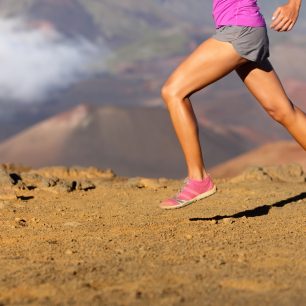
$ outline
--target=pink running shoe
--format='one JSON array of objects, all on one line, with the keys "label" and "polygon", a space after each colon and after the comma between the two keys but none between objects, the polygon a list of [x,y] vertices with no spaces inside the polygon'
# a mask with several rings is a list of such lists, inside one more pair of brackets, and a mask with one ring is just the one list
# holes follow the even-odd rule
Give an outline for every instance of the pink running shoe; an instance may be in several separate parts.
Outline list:
[{"label": "pink running shoe", "polygon": [[217,189],[210,176],[208,175],[205,179],[201,180],[196,180],[188,178],[184,179],[184,184],[181,190],[172,198],[164,200],[160,205],[160,208],[165,209],[174,209],[183,207],[188,205],[198,200],[202,199],[211,195],[215,193]]}]

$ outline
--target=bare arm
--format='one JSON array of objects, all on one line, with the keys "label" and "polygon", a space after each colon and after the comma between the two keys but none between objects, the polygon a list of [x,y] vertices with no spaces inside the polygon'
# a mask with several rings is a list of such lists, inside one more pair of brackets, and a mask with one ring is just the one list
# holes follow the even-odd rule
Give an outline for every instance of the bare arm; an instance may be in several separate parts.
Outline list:
[{"label": "bare arm", "polygon": [[276,31],[281,32],[285,31],[289,31],[292,29],[296,22],[298,18],[299,12],[302,2],[302,0],[288,0],[287,4],[278,7],[273,14],[272,21],[270,27]]}]

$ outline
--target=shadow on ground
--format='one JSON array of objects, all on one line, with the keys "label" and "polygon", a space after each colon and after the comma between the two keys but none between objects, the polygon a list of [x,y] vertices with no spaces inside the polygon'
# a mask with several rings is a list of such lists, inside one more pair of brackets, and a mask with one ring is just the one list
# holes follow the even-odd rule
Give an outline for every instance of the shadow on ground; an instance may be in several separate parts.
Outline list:
[{"label": "shadow on ground", "polygon": [[268,214],[271,208],[276,207],[280,208],[306,198],[306,191],[295,196],[282,200],[270,205],[264,205],[257,207],[253,209],[247,210],[233,214],[234,215],[218,215],[213,217],[207,218],[191,218],[188,220],[193,221],[210,221],[215,220],[217,221],[228,218],[237,218],[248,217],[246,218],[263,216]]}]

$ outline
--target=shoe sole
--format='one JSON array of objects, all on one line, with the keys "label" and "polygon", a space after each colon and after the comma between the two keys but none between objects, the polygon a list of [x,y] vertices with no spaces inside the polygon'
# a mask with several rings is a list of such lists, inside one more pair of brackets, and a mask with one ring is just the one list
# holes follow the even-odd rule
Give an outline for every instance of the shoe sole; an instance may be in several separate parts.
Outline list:
[{"label": "shoe sole", "polygon": [[210,196],[216,192],[217,190],[216,184],[215,186],[214,184],[213,188],[206,192],[198,195],[198,196],[191,200],[175,206],[164,206],[160,205],[160,208],[169,210],[172,209],[176,209],[184,207],[193,203],[197,201],[205,198]]}]

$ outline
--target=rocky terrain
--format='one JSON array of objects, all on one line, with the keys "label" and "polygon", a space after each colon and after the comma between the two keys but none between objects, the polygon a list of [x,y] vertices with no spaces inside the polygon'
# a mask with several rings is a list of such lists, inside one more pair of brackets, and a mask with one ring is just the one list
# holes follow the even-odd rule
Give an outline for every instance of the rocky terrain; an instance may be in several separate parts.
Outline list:
[{"label": "rocky terrain", "polygon": [[164,197],[172,196],[180,187],[183,180],[172,180],[165,178],[119,177],[112,170],[80,167],[49,167],[36,169],[10,164],[2,164],[0,172],[0,305],[202,305],[305,305],[306,299],[306,241],[306,174],[300,165],[292,164],[270,167],[252,167],[229,179],[215,179],[218,189],[217,194],[183,209],[171,211],[163,211],[157,206]]}]

